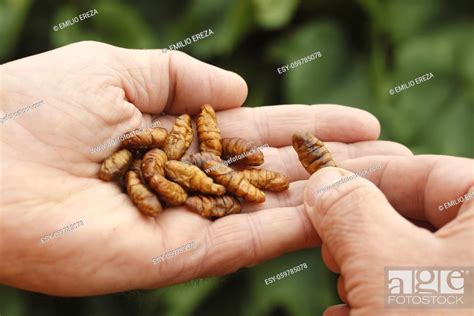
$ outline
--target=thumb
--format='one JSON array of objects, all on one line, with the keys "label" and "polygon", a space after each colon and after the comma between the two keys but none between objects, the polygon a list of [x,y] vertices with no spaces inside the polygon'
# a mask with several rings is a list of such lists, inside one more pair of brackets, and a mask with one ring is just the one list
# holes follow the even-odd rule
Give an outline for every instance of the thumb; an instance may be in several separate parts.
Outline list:
[{"label": "thumb", "polygon": [[394,210],[381,191],[371,182],[349,171],[340,168],[326,167],[314,174],[309,180],[304,193],[304,201],[307,214],[322,240],[328,248],[337,263],[341,265],[346,258],[355,258],[351,255],[361,255],[362,249],[369,249],[373,252],[389,244],[401,234],[406,235],[417,228],[406,220]]}]

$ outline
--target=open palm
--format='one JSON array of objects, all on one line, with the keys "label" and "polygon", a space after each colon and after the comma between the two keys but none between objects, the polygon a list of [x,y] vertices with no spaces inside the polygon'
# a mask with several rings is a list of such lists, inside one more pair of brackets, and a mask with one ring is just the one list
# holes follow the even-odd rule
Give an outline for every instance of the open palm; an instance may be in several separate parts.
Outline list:
[{"label": "open palm", "polygon": [[[9,113],[42,100],[43,105],[6,122],[1,125],[1,159],[0,282],[12,286],[50,294],[72,296],[100,294],[134,289],[159,287],[200,277],[225,274],[291,251],[320,244],[320,240],[303,208],[303,188],[308,177],[291,146],[291,136],[296,131],[310,131],[326,142],[337,162],[372,155],[410,155],[404,146],[377,140],[380,128],[376,119],[364,111],[336,105],[305,106],[301,105],[276,106],[261,108],[239,108],[246,98],[247,88],[242,78],[235,74],[198,61],[183,53],[157,50],[130,50],[93,42],[82,42],[0,66],[1,85],[0,102],[2,112]],[[139,127],[150,125],[152,120],[158,120],[169,130],[178,114],[196,114],[203,103],[210,103],[216,110],[223,137],[242,137],[270,147],[263,149],[266,163],[261,167],[281,172],[291,178],[290,190],[279,193],[268,193],[265,204],[243,204],[243,214],[233,215],[212,222],[181,207],[169,208],[156,218],[144,217],[116,184],[100,181],[97,176],[100,163],[117,149],[118,145],[92,154],[91,148]],[[152,258],[194,241],[194,249],[156,264],[152,264]],[[85,225],[42,244],[40,238],[81,220]],[[198,150],[196,136],[188,154]]]}]

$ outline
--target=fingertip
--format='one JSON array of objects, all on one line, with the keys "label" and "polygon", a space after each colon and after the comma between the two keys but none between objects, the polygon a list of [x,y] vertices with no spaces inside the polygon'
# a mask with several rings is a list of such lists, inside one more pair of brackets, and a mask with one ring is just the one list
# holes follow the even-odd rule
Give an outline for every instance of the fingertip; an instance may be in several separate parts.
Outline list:
[{"label": "fingertip", "polygon": [[328,307],[323,313],[323,316],[346,316],[350,315],[350,309],[348,305],[344,304],[338,304],[340,305],[336,305]]},{"label": "fingertip", "polygon": [[385,155],[402,156],[412,156],[414,155],[412,151],[406,146],[400,143],[389,141],[379,141],[386,145],[386,150]]},{"label": "fingertip", "polygon": [[375,140],[380,137],[381,129],[381,125],[377,117],[373,114],[363,109],[347,107],[354,111],[354,115],[358,118],[357,122],[359,122],[358,127],[360,135],[370,140]]},{"label": "fingertip", "polygon": [[359,110],[364,112],[364,116],[365,114],[367,117],[367,121],[371,123],[368,124],[371,125],[371,131],[373,139],[378,139],[380,136],[381,130],[381,126],[380,122],[377,117],[373,114],[369,112],[364,110]]},{"label": "fingertip", "polygon": [[[406,146],[400,143],[389,141],[377,140],[379,141],[373,141],[356,143],[356,145],[367,146],[375,152],[371,153],[368,153],[365,155],[370,156],[380,155],[387,156],[413,156],[413,152]],[[378,152],[374,151],[378,149]]]},{"label": "fingertip", "polygon": [[[215,111],[224,110],[239,107],[243,104],[247,97],[248,89],[246,81],[238,74],[232,71],[226,70],[199,60],[189,55],[185,54],[182,61],[186,60],[189,67],[186,67],[188,73],[188,78],[183,78],[176,88],[174,101],[172,106],[172,110],[179,109],[184,103],[189,106],[188,110],[192,114],[198,113],[202,104],[206,103],[211,104]],[[183,74],[186,70],[177,66],[175,71]]]},{"label": "fingertip", "polygon": [[346,175],[351,173],[341,168],[333,167],[326,167],[319,170],[314,174],[309,179],[304,192],[304,201],[306,212],[307,210],[308,215],[316,229],[318,230],[318,226],[321,221],[319,220],[323,215],[324,210],[317,206],[320,195],[328,190],[337,183]]},{"label": "fingertip", "polygon": [[234,77],[233,82],[234,80],[235,89],[230,88],[232,89],[229,90],[234,91],[234,98],[235,104],[231,104],[228,106],[233,107],[238,107],[242,105],[245,101],[247,99],[248,93],[248,87],[247,83],[243,77],[236,73],[231,71],[226,71],[229,73]]},{"label": "fingertip", "polygon": [[340,298],[344,303],[346,303],[348,302],[347,297],[347,293],[345,287],[345,282],[343,274],[338,277],[337,284],[337,291]]},{"label": "fingertip", "polygon": [[[185,102],[198,104],[194,107],[199,111],[202,104],[209,103],[217,111],[239,107],[243,104],[247,97],[248,91],[248,87],[244,78],[235,72],[218,67],[199,60],[189,55],[185,54],[185,58],[189,63],[190,68],[194,68],[195,84],[189,83],[186,85],[194,89],[191,99]],[[180,95],[188,95],[182,91],[177,91],[179,98],[175,100],[178,107],[180,103],[184,103]],[[184,72],[184,70],[179,71]]]},{"label": "fingertip", "polygon": [[234,72],[226,70],[200,60],[180,51],[164,51],[160,49],[147,50],[119,49],[123,54],[119,60],[127,65],[127,75],[121,82],[129,101],[139,108],[142,112],[157,113],[164,111],[170,114],[187,113],[191,115],[197,114],[203,104],[211,104],[216,111],[242,106],[247,96],[248,90],[246,82],[241,76]]},{"label": "fingertip", "polygon": [[379,138],[381,129],[380,121],[371,113],[365,110],[342,105],[332,104],[322,104],[317,106],[320,110],[320,122],[317,135],[319,139],[325,140],[329,139],[333,141],[348,142],[354,142],[371,140],[375,140]]},{"label": "fingertip", "polygon": [[327,244],[323,243],[321,246],[321,256],[323,260],[324,263],[328,269],[334,273],[341,273],[339,265],[338,265],[330,251]]}]

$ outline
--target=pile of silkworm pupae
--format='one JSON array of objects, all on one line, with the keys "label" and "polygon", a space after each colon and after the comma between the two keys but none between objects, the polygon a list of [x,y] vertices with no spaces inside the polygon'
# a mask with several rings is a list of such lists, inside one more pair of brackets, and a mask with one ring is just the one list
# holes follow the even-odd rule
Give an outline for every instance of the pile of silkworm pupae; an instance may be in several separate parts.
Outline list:
[{"label": "pile of silkworm pupae", "polygon": [[[241,199],[246,202],[261,203],[265,201],[264,190],[280,192],[289,189],[289,178],[275,171],[256,168],[249,168],[241,170],[235,170],[229,167],[227,162],[222,160],[237,157],[244,157],[238,161],[239,165],[255,167],[264,163],[264,155],[253,142],[240,138],[222,138],[214,109],[208,104],[201,106],[201,111],[196,120],[197,132],[200,144],[200,152],[183,157],[192,142],[194,133],[192,127],[191,117],[186,113],[178,117],[170,132],[160,127],[148,128],[121,142],[121,148],[103,161],[99,173],[99,178],[105,181],[117,181],[123,185],[134,205],[144,214],[150,216],[158,216],[163,210],[163,206],[175,206],[184,205],[190,210],[207,218],[216,218],[241,212]],[[322,142],[309,133],[298,133],[293,135],[293,145],[304,168],[311,174],[323,167],[336,165],[330,153]]]}]

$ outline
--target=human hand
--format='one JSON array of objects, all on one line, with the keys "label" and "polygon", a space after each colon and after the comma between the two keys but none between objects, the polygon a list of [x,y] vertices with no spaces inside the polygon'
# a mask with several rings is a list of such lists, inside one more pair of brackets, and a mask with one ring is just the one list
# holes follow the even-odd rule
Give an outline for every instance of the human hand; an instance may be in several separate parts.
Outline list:
[{"label": "human hand", "polygon": [[[82,42],[2,65],[0,69],[2,91],[0,97],[2,112],[10,113],[26,105],[44,101],[44,105],[2,124],[1,209],[0,282],[11,286],[55,295],[74,296],[99,294],[169,285],[200,277],[225,274],[246,266],[250,266],[289,251],[317,245],[319,240],[303,209],[302,190],[307,176],[291,146],[292,132],[300,130],[311,131],[327,143],[337,161],[374,154],[410,155],[405,147],[394,143],[377,141],[380,127],[376,119],[364,111],[335,105],[305,106],[279,106],[260,108],[239,108],[247,96],[247,85],[238,75],[198,61],[180,52],[164,53],[160,50],[130,50],[92,42]],[[91,149],[131,130],[151,124],[152,118],[158,117],[163,126],[170,130],[176,116],[183,113],[196,114],[203,103],[211,103],[216,110],[223,137],[239,136],[271,147],[263,149],[266,159],[264,167],[285,173],[292,182],[289,190],[280,194],[269,193],[264,204],[243,206],[244,212],[260,211],[229,216],[212,222],[181,207],[169,208],[156,219],[143,216],[116,184],[100,181],[97,176],[101,161],[118,149],[118,145],[92,154]],[[154,265],[151,259],[194,241],[194,249]],[[39,238],[82,220],[84,224],[76,229],[42,244]],[[197,137],[188,152],[197,152]]]},{"label": "human hand", "polygon": [[[329,269],[340,274],[338,285],[339,296],[348,305],[337,305],[326,310],[324,316],[359,315],[407,315],[407,310],[384,308],[384,267],[447,267],[474,266],[474,201],[470,200],[442,210],[440,205],[474,191],[474,172],[473,161],[469,159],[443,156],[425,156],[403,157],[375,156],[343,162],[342,167],[352,170],[361,170],[368,165],[382,165],[381,169],[367,174],[370,181],[359,177],[327,190],[316,192],[352,173],[338,168],[323,168],[311,177],[305,190],[305,204],[307,212],[322,241],[322,257]],[[446,309],[415,309],[410,315],[446,315],[451,311],[455,315],[472,315],[472,310]],[[407,218],[417,223],[425,222],[422,226],[439,229],[435,232],[413,225]]]}]

